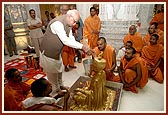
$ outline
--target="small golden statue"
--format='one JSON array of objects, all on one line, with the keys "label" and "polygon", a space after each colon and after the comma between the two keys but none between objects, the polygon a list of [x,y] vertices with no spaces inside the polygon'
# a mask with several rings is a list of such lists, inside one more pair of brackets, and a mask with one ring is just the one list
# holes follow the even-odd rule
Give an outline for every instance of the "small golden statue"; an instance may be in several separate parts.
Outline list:
[{"label": "small golden statue", "polygon": [[70,109],[74,111],[98,111],[109,110],[112,108],[112,104],[115,96],[115,91],[112,91],[112,90],[105,87],[106,83],[106,75],[104,69],[106,65],[106,60],[102,58],[101,54],[97,57],[95,57],[91,66],[91,71],[92,73],[95,72],[92,75],[92,78],[88,86],[82,87],[84,88],[79,88],[75,89],[73,97],[73,101],[71,101],[70,105]]}]

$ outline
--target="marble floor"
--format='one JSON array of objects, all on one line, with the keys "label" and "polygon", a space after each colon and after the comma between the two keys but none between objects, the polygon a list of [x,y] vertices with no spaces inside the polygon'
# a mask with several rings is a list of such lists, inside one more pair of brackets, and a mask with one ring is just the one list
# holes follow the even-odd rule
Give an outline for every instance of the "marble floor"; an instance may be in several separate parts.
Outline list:
[{"label": "marble floor", "polygon": [[[135,94],[131,92],[123,90],[122,93],[120,102],[119,106],[119,110],[116,112],[127,113],[131,112],[140,113],[147,113],[145,112],[151,113],[155,112],[156,113],[165,113],[166,111],[166,85],[165,87],[166,82],[165,82],[162,84],[160,84],[153,80],[149,78],[149,80],[147,84],[143,89],[139,89],[139,93],[137,94]],[[82,63],[75,62],[75,65],[78,67],[68,72],[63,72],[63,81],[65,86],[67,86],[71,87],[80,76],[85,76],[86,78],[85,74],[84,67]],[[12,59],[17,58],[25,58],[22,56],[18,56],[14,55],[13,57],[5,56],[2,59],[3,62],[6,62]]]}]

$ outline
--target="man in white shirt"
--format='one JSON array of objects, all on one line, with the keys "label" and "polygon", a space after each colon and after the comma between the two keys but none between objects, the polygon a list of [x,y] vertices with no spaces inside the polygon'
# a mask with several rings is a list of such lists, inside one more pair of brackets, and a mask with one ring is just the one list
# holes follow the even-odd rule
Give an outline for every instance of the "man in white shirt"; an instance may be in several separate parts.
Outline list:
[{"label": "man in white shirt", "polygon": [[46,73],[48,80],[51,82],[52,86],[52,91],[50,95],[53,96],[55,95],[63,89],[62,86],[63,86],[62,79],[62,75],[63,67],[61,55],[63,46],[66,45],[77,49],[81,49],[87,53],[89,55],[93,54],[94,52],[88,46],[86,41],[83,41],[83,44],[77,42],[72,34],[72,28],[76,23],[79,20],[80,16],[79,12],[76,10],[69,10],[66,15],[62,15],[57,17],[50,21],[50,22],[43,37],[43,38],[40,49],[41,50],[40,57],[40,64],[43,68]]},{"label": "man in white shirt", "polygon": [[30,35],[32,43],[33,47],[34,45],[35,51],[37,56],[39,57],[39,49],[42,39],[43,33],[41,28],[42,26],[42,22],[37,16],[36,18],[35,10],[33,9],[31,9],[29,10],[30,18],[28,18],[27,23],[27,25],[30,31]]},{"label": "man in white shirt", "polygon": [[131,41],[127,41],[125,46],[124,46],[119,49],[116,59],[117,57],[117,66],[121,65],[120,64],[120,61],[121,59],[125,54],[126,49],[132,47],[132,42]]}]

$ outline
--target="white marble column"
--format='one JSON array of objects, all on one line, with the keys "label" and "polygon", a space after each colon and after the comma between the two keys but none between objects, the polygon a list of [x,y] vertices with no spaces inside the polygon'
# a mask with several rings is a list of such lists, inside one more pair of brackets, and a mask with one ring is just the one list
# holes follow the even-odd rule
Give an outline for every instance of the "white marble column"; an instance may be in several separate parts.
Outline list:
[{"label": "white marble column", "polygon": [[90,14],[90,7],[94,6],[92,5],[94,4],[76,4],[77,8],[77,9],[80,13],[82,20],[84,21],[86,17],[88,17]]},{"label": "white marble column", "polygon": [[147,30],[147,29],[149,26],[149,24],[151,20],[153,15],[154,5],[155,4],[144,4],[146,5],[142,4],[140,6],[140,11],[138,15],[139,19],[139,20],[141,24],[140,28],[139,28],[142,34],[145,34]]},{"label": "white marble column", "polygon": [[139,6],[141,5],[137,4],[121,4],[117,3],[113,4],[115,3],[112,3],[108,4],[102,4],[98,5],[100,6],[99,10],[100,14],[99,15],[101,19],[101,20],[105,21],[106,20],[122,20],[120,21],[125,20],[137,20],[137,15],[139,12]]}]

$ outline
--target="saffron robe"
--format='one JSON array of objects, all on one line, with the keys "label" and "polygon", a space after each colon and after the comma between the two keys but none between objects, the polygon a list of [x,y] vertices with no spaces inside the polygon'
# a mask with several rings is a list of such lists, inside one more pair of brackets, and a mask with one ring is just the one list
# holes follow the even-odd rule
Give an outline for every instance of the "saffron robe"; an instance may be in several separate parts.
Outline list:
[{"label": "saffron robe", "polygon": [[132,41],[133,44],[132,45],[135,49],[137,52],[138,53],[140,53],[142,49],[143,45],[142,35],[140,33],[136,32],[134,35],[130,35],[130,33],[129,33],[125,36],[123,42],[125,46],[127,41]]},{"label": "saffron robe", "polygon": [[4,90],[4,110],[9,111],[21,111],[23,109],[22,102],[23,100],[27,98],[27,97],[30,92],[29,93],[30,89],[30,85],[29,85],[23,82],[17,83],[15,83],[10,81],[5,85]]},{"label": "saffron robe", "polygon": [[160,30],[164,31],[164,12],[159,12],[161,13],[155,14],[150,23],[151,25],[153,22],[157,22],[158,24],[158,29],[162,29]]},{"label": "saffron robe", "polygon": [[74,48],[72,48],[68,46],[64,45],[66,46],[63,46],[62,54],[62,58],[64,66],[71,65],[69,66],[74,66],[74,62],[75,52]]},{"label": "saffron robe", "polygon": [[99,31],[100,33],[101,25],[100,19],[96,14],[95,16],[91,17],[93,16],[89,16],[85,19],[84,24],[83,32],[83,36],[88,39],[88,44],[90,47],[90,48],[94,49],[97,45],[97,39],[99,38],[99,34],[96,34],[92,32],[95,31]]},{"label": "saffron robe", "polygon": [[[146,61],[147,65],[151,66],[150,67],[154,68],[160,59],[161,58],[165,59],[164,58],[164,51],[163,46],[159,44],[154,45],[150,45],[150,43],[148,46],[144,46],[142,50],[142,58]],[[161,67],[163,67],[163,65],[161,64],[154,70],[156,71],[153,71],[150,75],[153,79],[160,83],[164,82],[163,81],[163,72],[161,71]]]},{"label": "saffron robe", "polygon": [[[157,29],[155,33],[153,33],[159,35],[159,38],[157,44],[162,44],[164,47],[164,32],[162,30],[158,29]],[[143,42],[144,46],[149,44],[150,39],[151,35],[149,33],[145,35],[143,39]]]},{"label": "saffron robe", "polygon": [[144,59],[138,56],[136,56],[129,61],[129,62],[123,57],[121,60],[123,67],[124,71],[123,76],[124,81],[129,84],[137,77],[137,75],[136,71],[132,70],[132,68],[135,64],[139,63],[141,68],[141,75],[142,75],[140,79],[137,83],[137,84],[134,85],[128,88],[124,88],[127,90],[131,91],[135,93],[138,93],[138,91],[137,87],[142,88],[147,84],[148,80],[148,71],[147,66],[144,60],[142,60]]},{"label": "saffron robe", "polygon": [[[107,70],[111,68],[112,67],[113,53],[115,50],[114,48],[109,45],[106,45],[106,47],[103,52],[103,56],[102,56],[106,61],[106,65],[104,70]],[[113,72],[110,73],[112,74],[108,74],[108,76],[106,72],[106,80],[108,80],[113,81],[113,77],[115,76]],[[95,47],[94,50],[97,56],[101,53],[99,49],[97,48],[99,47]]]}]

